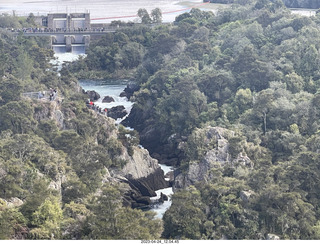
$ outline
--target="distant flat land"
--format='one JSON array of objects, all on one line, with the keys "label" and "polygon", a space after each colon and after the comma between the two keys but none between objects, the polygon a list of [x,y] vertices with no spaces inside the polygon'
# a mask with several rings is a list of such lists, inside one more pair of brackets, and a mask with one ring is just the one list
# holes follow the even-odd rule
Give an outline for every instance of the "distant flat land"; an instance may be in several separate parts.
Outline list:
[{"label": "distant flat land", "polygon": [[197,7],[201,9],[212,10],[216,10],[216,11],[220,9],[227,8],[231,6],[231,4],[224,4],[214,3],[210,3],[202,5],[200,5],[202,3],[198,3],[187,1],[183,2],[180,2],[176,4],[187,7],[190,7],[199,5],[201,6]]}]

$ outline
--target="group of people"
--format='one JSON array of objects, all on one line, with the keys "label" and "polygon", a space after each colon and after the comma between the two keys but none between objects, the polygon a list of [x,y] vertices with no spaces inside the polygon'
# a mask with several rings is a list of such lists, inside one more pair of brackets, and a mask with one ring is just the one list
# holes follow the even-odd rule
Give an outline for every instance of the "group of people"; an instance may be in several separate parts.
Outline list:
[{"label": "group of people", "polygon": [[50,88],[49,100],[52,101],[56,99],[57,95],[57,90],[55,89]]},{"label": "group of people", "polygon": [[107,116],[107,108],[102,109],[102,108],[94,104],[94,102],[89,99],[88,99],[86,103],[87,107],[95,111],[96,112]]},{"label": "group of people", "polygon": [[[49,94],[49,99],[51,101],[55,100],[57,96],[57,89],[50,88]],[[48,98],[46,95],[47,95],[47,91],[39,91],[38,94],[38,99],[47,98]]]}]

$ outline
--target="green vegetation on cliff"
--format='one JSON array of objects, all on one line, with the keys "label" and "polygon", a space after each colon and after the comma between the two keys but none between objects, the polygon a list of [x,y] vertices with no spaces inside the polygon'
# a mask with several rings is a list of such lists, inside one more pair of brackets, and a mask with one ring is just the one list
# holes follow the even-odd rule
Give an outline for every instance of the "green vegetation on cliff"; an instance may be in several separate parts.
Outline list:
[{"label": "green vegetation on cliff", "polygon": [[[271,238],[292,239],[319,239],[319,166],[319,102],[320,80],[319,72],[320,48],[320,15],[309,18],[290,14],[281,1],[258,0],[254,1],[238,1],[238,5],[222,10],[215,16],[211,13],[194,9],[177,17],[173,25],[137,29],[121,30],[129,42],[141,44],[141,55],[136,67],[136,79],[141,88],[132,97],[135,104],[126,123],[139,131],[141,143],[157,158],[164,162],[174,164],[180,173],[176,178],[173,204],[164,217],[164,237],[187,239],[266,239]],[[82,62],[89,65],[93,57],[89,56]],[[101,42],[95,49],[108,44]],[[105,56],[97,55],[105,60]]]},{"label": "green vegetation on cliff", "polygon": [[[72,75],[64,70],[58,75],[49,62],[53,57],[53,51],[45,48],[47,39],[36,38],[13,37],[11,32],[0,28],[0,171],[0,239],[155,239],[160,237],[162,228],[160,220],[154,220],[152,213],[130,208],[130,206],[124,205],[124,195],[128,192],[128,188],[118,180],[112,178],[108,170],[112,169],[119,170],[127,163],[124,155],[128,155],[128,149],[133,154],[132,143],[124,138],[125,131],[118,132],[112,120],[91,111],[85,105],[86,97],[82,93],[77,81]],[[48,91],[52,87],[59,92],[55,101],[29,98],[29,92]],[[1,16],[3,20],[14,24],[5,26],[17,28],[24,24],[13,17]]]},{"label": "green vegetation on cliff", "polygon": [[[291,239],[320,239],[319,157],[320,79],[318,68],[320,59],[320,14],[310,18],[290,14],[280,1],[262,0],[242,1],[223,10],[216,15],[196,9],[178,16],[172,25],[140,26],[121,29],[117,33],[107,35],[91,45],[86,57],[63,68],[59,78],[47,62],[53,53],[43,48],[45,41],[19,37],[15,42],[8,32],[1,31],[0,48],[1,55],[0,100],[0,237],[4,239],[152,239],[161,237],[185,239],[268,239],[272,238]],[[122,152],[133,155],[132,142],[126,141],[123,126],[118,131],[107,119],[92,115],[84,105],[85,96],[79,92],[76,77],[134,77],[141,88],[130,98],[136,103],[125,123],[138,130],[141,143],[160,161],[177,166],[172,205],[163,217],[163,230],[160,221],[153,220],[152,214],[122,206],[126,186],[116,181],[108,181],[108,169],[124,167]],[[47,90],[51,87],[57,88],[64,97],[63,103],[34,101],[20,96],[21,92]]]}]

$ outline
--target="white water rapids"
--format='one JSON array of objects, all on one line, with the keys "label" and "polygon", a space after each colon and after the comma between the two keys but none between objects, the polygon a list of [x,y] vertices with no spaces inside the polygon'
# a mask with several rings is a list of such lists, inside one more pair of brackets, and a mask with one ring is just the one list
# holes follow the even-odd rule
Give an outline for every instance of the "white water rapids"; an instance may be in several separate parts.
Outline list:
[{"label": "white water rapids", "polygon": [[[80,86],[86,91],[93,90],[97,92],[102,97],[94,104],[103,109],[123,105],[128,113],[129,114],[131,110],[133,103],[125,97],[120,97],[120,93],[127,87],[125,81],[119,82],[114,81],[111,83],[107,81],[82,80],[83,81],[79,81]],[[151,210],[156,212],[156,218],[162,218],[165,212],[171,205],[171,196],[173,193],[172,187],[157,190],[156,192],[157,196],[150,198],[153,203],[151,209]],[[55,53],[56,60],[53,60],[52,63],[56,64],[60,71],[63,62],[69,62],[74,61],[81,55],[85,55],[82,53]],[[173,167],[162,164],[159,164],[165,175],[169,172],[173,171]],[[110,96],[116,101],[109,103],[102,103],[102,99],[106,96]],[[160,197],[161,193],[162,193],[168,196],[168,201],[164,201],[162,204],[157,201]],[[119,124],[124,118],[116,120],[116,124]],[[170,179],[165,179],[168,181]]]}]

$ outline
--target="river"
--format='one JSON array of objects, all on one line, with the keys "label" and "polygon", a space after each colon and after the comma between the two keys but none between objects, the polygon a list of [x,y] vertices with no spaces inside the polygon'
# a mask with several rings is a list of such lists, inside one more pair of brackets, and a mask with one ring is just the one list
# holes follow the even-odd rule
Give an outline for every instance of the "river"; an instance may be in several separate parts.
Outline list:
[{"label": "river", "polygon": [[[122,105],[125,107],[127,112],[130,113],[133,103],[127,100],[127,98],[119,96],[121,92],[125,89],[126,83],[122,81],[102,81],[84,80],[79,81],[80,85],[85,91],[92,90],[98,92],[101,97],[95,104],[102,108],[110,108],[115,106]],[[157,196],[150,198],[152,202],[151,210],[156,212],[156,218],[162,218],[165,212],[171,205],[171,196],[173,193],[172,187],[167,188],[156,191]],[[166,174],[171,171],[173,171],[173,168],[169,166],[163,164],[159,164],[161,168],[164,172]],[[102,103],[103,96],[110,96],[114,98],[115,102],[107,103]],[[157,201],[160,197],[161,193],[162,193],[168,196],[168,201],[161,203]],[[119,124],[124,118],[116,120],[116,124]]]},{"label": "river", "polygon": [[[129,81],[123,81],[125,80],[117,81],[115,80],[109,81],[80,80],[79,83],[82,88],[86,91],[93,90],[99,93],[101,97],[95,104],[103,109],[117,106],[122,105],[124,106],[128,114],[130,113],[133,103],[125,97],[120,97],[120,93],[125,89]],[[151,198],[152,204],[150,209],[156,213],[156,218],[162,218],[165,212],[171,205],[171,196],[173,193],[172,187],[167,188],[156,191],[157,196]],[[56,60],[53,60],[52,63],[56,64],[60,71],[63,62],[70,62],[75,60],[81,55],[86,55],[83,53],[55,53]],[[165,175],[169,172],[173,171],[173,167],[162,164],[159,164]],[[110,96],[116,101],[109,103],[102,103],[102,99],[106,96]],[[160,197],[161,193],[162,193],[168,196],[168,201],[161,203],[157,201]],[[124,118],[122,118],[115,121],[115,124],[119,124]]]}]

